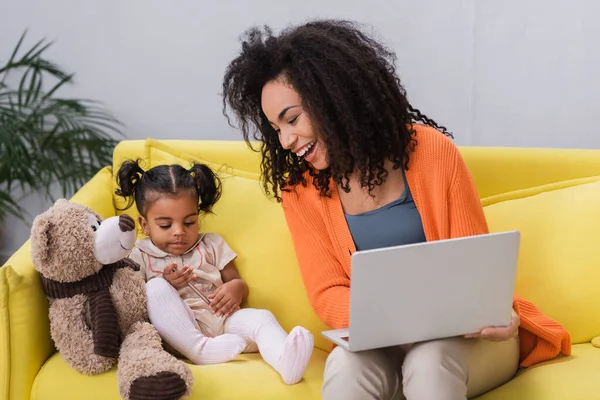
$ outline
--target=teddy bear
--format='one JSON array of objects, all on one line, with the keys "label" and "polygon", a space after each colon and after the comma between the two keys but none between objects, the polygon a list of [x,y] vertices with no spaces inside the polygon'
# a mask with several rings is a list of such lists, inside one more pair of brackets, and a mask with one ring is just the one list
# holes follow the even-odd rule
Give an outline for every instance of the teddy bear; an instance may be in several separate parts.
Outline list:
[{"label": "teddy bear", "polygon": [[139,273],[139,265],[127,258],[136,241],[135,222],[129,215],[122,215],[104,219],[88,207],[60,198],[47,210],[34,219],[31,232],[31,249],[34,266],[41,276],[43,286],[49,301],[49,313],[51,337],[57,349],[69,365],[80,373],[91,375],[102,373],[116,365],[119,391],[124,400],[164,400],[179,399],[188,394],[194,380],[188,365],[164,350],[160,336],[148,319],[144,278]]}]

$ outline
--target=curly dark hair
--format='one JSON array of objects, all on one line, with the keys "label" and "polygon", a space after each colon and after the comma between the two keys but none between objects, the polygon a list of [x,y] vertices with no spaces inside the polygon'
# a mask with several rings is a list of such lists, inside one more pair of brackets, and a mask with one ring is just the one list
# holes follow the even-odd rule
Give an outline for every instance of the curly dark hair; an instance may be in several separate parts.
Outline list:
[{"label": "curly dark hair", "polygon": [[205,164],[194,162],[189,170],[180,165],[159,165],[145,171],[140,167],[141,159],[127,160],[122,163],[117,173],[117,188],[114,193],[128,201],[127,205],[123,208],[117,208],[121,211],[128,209],[135,202],[138,212],[145,217],[149,206],[161,196],[174,196],[187,190],[196,197],[198,203],[198,212],[203,213],[211,213],[213,206],[219,201],[222,191],[220,178]]},{"label": "curly dark hair", "polygon": [[[451,133],[423,114],[409,103],[405,90],[396,74],[395,66],[396,56],[393,52],[362,31],[356,22],[342,20],[320,20],[285,29],[279,36],[274,36],[270,27],[248,29],[243,36],[241,53],[227,66],[223,82],[223,112],[230,125],[234,127],[227,112],[229,106],[237,118],[245,140],[251,148],[251,139],[261,142],[262,163],[261,167],[265,191],[281,202],[280,193],[300,183],[306,185],[304,174],[308,170],[322,196],[329,196],[331,178],[348,193],[349,189],[349,175],[355,171],[361,184],[371,193],[375,186],[384,183],[388,173],[384,166],[385,160],[391,160],[394,169],[402,167],[408,170],[409,154],[417,145],[412,124],[418,122],[431,126],[452,137]],[[280,145],[277,133],[270,124],[261,107],[261,94],[265,83],[282,78],[298,92],[304,109],[327,149],[329,168],[318,172],[305,161]]]}]

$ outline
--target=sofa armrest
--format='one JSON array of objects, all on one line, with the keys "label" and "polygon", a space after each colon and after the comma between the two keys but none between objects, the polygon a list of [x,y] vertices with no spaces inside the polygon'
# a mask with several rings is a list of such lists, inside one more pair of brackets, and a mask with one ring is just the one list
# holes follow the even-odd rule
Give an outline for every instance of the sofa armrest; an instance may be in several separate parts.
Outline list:
[{"label": "sofa armrest", "polygon": [[[56,351],[50,335],[48,313],[48,302],[41,285],[41,279],[32,264],[29,240],[0,269],[0,398],[4,400],[26,400],[30,398],[31,389],[35,378],[43,364]],[[106,218],[115,215],[111,189],[112,171],[109,166],[101,170],[74,195],[71,201],[88,206]]]}]

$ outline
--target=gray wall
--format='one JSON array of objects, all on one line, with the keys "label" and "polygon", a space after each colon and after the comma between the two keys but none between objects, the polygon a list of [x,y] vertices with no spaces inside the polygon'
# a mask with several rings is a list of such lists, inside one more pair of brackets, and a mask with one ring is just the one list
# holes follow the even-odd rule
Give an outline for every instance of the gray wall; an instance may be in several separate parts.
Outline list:
[{"label": "gray wall", "polygon": [[[252,24],[268,24],[278,30],[286,25],[317,17],[337,17],[353,19],[372,25],[389,46],[397,51],[399,72],[414,105],[454,131],[458,145],[600,148],[600,140],[593,117],[600,112],[600,80],[592,73],[600,70],[600,25],[594,22],[600,18],[600,2],[592,0],[409,0],[397,1],[385,0],[357,1],[327,0],[281,1],[267,0],[215,2],[192,0],[167,1],[163,0],[1,0],[0,59],[7,58],[23,29],[29,28],[29,44],[43,36],[55,41],[51,54],[53,59],[76,74],[76,83],[71,94],[104,101],[125,124],[128,138],[240,139],[238,133],[228,126],[222,114],[219,93],[223,69],[240,48],[236,37]],[[12,253],[28,236],[28,227],[9,218],[0,245],[0,255]],[[34,216],[48,206],[45,201],[30,197],[26,202]]]}]

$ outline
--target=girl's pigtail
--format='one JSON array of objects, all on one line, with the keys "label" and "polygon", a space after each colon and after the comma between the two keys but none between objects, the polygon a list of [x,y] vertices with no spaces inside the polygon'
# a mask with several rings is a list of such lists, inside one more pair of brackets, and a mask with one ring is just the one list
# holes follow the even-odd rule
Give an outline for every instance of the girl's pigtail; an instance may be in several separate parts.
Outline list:
[{"label": "girl's pigtail", "polygon": [[138,160],[128,160],[122,163],[117,174],[117,181],[118,189],[115,190],[115,194],[122,197],[128,201],[127,206],[123,209],[121,211],[129,208],[133,203],[135,199],[135,195],[145,171],[141,168],[139,164],[141,160],[137,159]]},{"label": "girl's pigtail", "polygon": [[199,163],[194,163],[192,167],[188,171],[193,177],[199,197],[199,211],[207,213],[211,212],[212,208],[220,198],[221,194],[221,182],[218,176],[207,165]]}]

